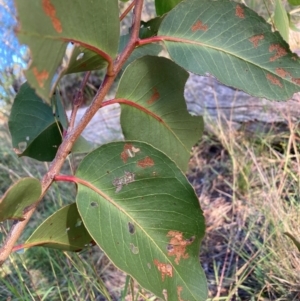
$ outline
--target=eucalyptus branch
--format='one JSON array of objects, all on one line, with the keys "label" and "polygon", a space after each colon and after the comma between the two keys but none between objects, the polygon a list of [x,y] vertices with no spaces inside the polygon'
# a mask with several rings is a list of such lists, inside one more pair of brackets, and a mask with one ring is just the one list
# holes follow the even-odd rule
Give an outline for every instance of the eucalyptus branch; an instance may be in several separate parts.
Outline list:
[{"label": "eucalyptus branch", "polygon": [[132,2],[125,10],[121,15],[120,17],[120,21],[122,21],[132,9],[135,4],[136,0],[133,0]]},{"label": "eucalyptus branch", "polygon": [[49,170],[44,176],[41,182],[42,186],[42,192],[39,201],[37,202],[24,213],[24,220],[15,222],[11,228],[1,249],[0,250],[0,266],[7,259],[13,248],[26,226],[30,218],[35,211],[38,205],[46,193],[53,181],[55,176],[58,174],[63,164],[70,152],[75,142],[84,129],[101,106],[103,99],[109,91],[118,73],[128,58],[135,48],[139,35],[139,31],[143,4],[143,0],[135,0],[135,7],[133,13],[133,20],[132,33],[129,41],[126,47],[113,64],[113,73],[111,69],[112,64],[109,64],[105,78],[97,92],[92,103],[88,108],[78,125],[69,131],[64,138],[62,143],[58,149],[55,159],[51,163]]}]

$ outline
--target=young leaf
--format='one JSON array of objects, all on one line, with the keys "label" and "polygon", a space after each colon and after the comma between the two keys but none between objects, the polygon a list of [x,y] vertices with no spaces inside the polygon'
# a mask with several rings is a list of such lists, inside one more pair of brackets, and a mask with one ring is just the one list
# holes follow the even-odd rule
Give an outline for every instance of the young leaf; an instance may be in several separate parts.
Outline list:
[{"label": "young leaf", "polygon": [[36,90],[37,94],[46,100],[49,100],[53,89],[52,84],[55,78],[59,76],[60,68],[68,43],[71,42],[95,52],[103,58],[97,63],[101,65],[110,58],[114,59],[117,53],[120,27],[119,24],[118,0],[85,0],[84,3],[80,0],[43,0],[39,1],[33,0],[29,0],[25,2],[22,0],[15,0],[18,16],[20,23],[17,33],[21,42],[28,45],[31,51],[32,61],[28,69],[25,73],[28,81]]},{"label": "young leaf", "polygon": [[241,4],[231,1],[187,0],[178,4],[163,20],[158,33],[164,40],[169,53],[173,60],[187,70],[202,75],[209,73],[213,75],[224,84],[240,89],[254,96],[277,100],[289,99],[295,92],[300,91],[300,62],[297,56],[291,53],[288,45],[282,38],[278,32],[272,32],[271,27],[265,20],[250,9]]},{"label": "young leaf", "polygon": [[23,248],[28,248],[36,246],[40,246],[67,251],[74,251],[78,252],[92,243],[94,243],[83,224],[78,212],[75,202],[64,207],[57,211],[44,221],[34,232],[23,245]]},{"label": "young leaf", "polygon": [[62,139],[61,135],[62,127],[55,119],[51,107],[43,102],[41,98],[36,95],[34,90],[26,82],[21,87],[14,101],[8,123],[10,132],[12,137],[12,143],[16,153],[20,156],[27,156],[42,161],[51,161],[55,156],[58,147],[61,143]]},{"label": "young leaf", "polygon": [[289,21],[287,13],[281,0],[276,0],[274,15],[274,22],[276,27],[280,33],[281,35],[288,44],[289,40]]},{"label": "young leaf", "polygon": [[23,220],[24,210],[34,203],[38,201],[41,194],[41,186],[40,181],[34,178],[24,178],[21,179],[8,189],[3,196],[0,201],[0,222],[8,219],[17,220]]},{"label": "young leaf", "polygon": [[203,129],[203,121],[202,117],[191,116],[188,112],[183,94],[186,81],[188,77],[188,73],[176,64],[166,58],[145,56],[135,61],[127,67],[120,81],[116,96],[117,100],[121,105],[121,124],[125,139],[129,140],[134,139],[147,142],[158,148],[164,152],[175,161],[182,171],[186,171],[191,148],[201,137]]},{"label": "young leaf", "polygon": [[186,178],[177,166],[164,153],[145,143],[134,141],[115,142],[101,146],[85,157],[77,169],[76,176],[86,181],[87,185],[78,184],[77,207],[83,221],[91,236],[117,267],[134,277],[141,285],[161,298],[168,296],[168,300],[206,300],[207,292],[205,275],[199,263],[199,245],[205,231],[204,218],[196,194]]},{"label": "young leaf", "polygon": [[180,2],[183,0],[155,0],[155,6],[157,15],[162,15],[168,12],[173,8]]}]

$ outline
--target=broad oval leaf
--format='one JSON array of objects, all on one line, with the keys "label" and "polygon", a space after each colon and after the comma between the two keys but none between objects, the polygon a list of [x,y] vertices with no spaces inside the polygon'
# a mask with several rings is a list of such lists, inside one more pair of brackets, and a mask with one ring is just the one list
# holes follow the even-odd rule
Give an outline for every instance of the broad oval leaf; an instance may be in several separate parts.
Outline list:
[{"label": "broad oval leaf", "polygon": [[126,68],[124,73],[121,78],[116,95],[116,101],[121,104],[121,126],[126,140],[138,140],[147,142],[165,152],[169,157],[173,159],[182,170],[186,171],[190,155],[191,147],[200,139],[203,129],[203,119],[199,116],[191,116],[188,112],[183,94],[186,81],[188,77],[188,73],[173,62],[165,58],[146,56],[135,61]]},{"label": "broad oval leaf", "polygon": [[180,2],[183,0],[155,0],[155,6],[157,15],[162,15],[168,12],[173,8]]},{"label": "broad oval leaf", "polygon": [[94,244],[92,239],[85,227],[78,212],[75,202],[62,208],[57,211],[45,220],[34,232],[22,246],[24,248],[28,248],[36,246],[40,246],[67,251],[73,251],[77,252],[87,247],[91,244]]},{"label": "broad oval leaf", "polygon": [[178,167],[163,153],[148,144],[136,141],[115,142],[101,146],[85,157],[77,169],[76,176],[85,181],[78,184],[77,207],[83,221],[93,239],[103,250],[117,267],[134,277],[141,285],[161,298],[168,296],[168,300],[206,300],[207,292],[205,275],[199,263],[199,245],[205,231],[204,217],[194,190]]},{"label": "broad oval leaf", "polygon": [[61,134],[62,128],[59,122],[56,122],[51,107],[43,102],[41,98],[37,96],[33,88],[30,87],[26,81],[21,87],[14,101],[8,123],[10,132],[12,137],[12,143],[16,153],[20,156],[27,156],[42,161],[51,161],[55,157],[58,147],[61,143],[62,139]]},{"label": "broad oval leaf", "polygon": [[6,191],[0,201],[0,222],[8,219],[17,220],[23,220],[24,211],[31,205],[38,201],[40,197],[41,193],[41,186],[40,181],[34,178],[23,178],[18,181]]},{"label": "broad oval leaf", "polygon": [[108,55],[113,59],[117,54],[120,28],[119,23],[118,0],[87,0],[83,1],[79,0],[30,0],[26,1],[20,0],[15,0],[18,16],[20,23],[17,34],[21,42],[29,46],[31,53],[32,61],[28,69],[25,73],[28,81],[36,90],[38,94],[45,100],[49,100],[53,88],[52,84],[56,76],[59,76],[61,65],[69,42],[73,42],[98,54],[103,60],[107,60]]},{"label": "broad oval leaf", "polygon": [[271,27],[265,20],[250,9],[232,1],[188,0],[180,3],[164,18],[158,33],[164,41],[172,59],[187,70],[202,75],[209,73],[213,75],[224,84],[240,89],[254,96],[277,100],[289,99],[295,92],[300,91],[300,61],[296,55],[291,53],[288,45],[282,38],[278,32],[272,32]]}]

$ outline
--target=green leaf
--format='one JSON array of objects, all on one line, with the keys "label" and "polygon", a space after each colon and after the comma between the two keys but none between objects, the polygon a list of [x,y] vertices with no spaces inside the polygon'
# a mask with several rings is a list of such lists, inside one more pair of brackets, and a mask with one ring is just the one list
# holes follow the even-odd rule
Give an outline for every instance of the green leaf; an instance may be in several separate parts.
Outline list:
[{"label": "green leaf", "polygon": [[290,238],[293,242],[297,248],[300,253],[300,242],[291,234],[287,232],[284,232],[284,234]]},{"label": "green leaf", "polygon": [[288,44],[289,41],[289,21],[287,13],[282,2],[282,0],[276,0],[274,15],[274,22],[276,27],[280,33],[281,35]]},{"label": "green leaf", "polygon": [[86,181],[86,185],[78,184],[77,207],[83,221],[91,236],[117,267],[134,277],[141,285],[161,298],[168,295],[168,300],[206,300],[207,292],[205,275],[199,263],[199,246],[205,230],[204,217],[194,190],[178,167],[164,153],[145,143],[134,141],[115,142],[101,146],[85,157],[77,169],[76,176]]},{"label": "green leaf", "polygon": [[191,116],[188,112],[183,94],[186,81],[188,77],[188,73],[173,62],[165,58],[146,56],[135,61],[127,67],[121,78],[116,95],[117,100],[121,105],[121,126],[126,140],[138,140],[147,142],[163,151],[171,158],[175,161],[182,171],[186,171],[192,146],[200,139],[203,129],[203,119],[199,116]]},{"label": "green leaf", "polygon": [[92,243],[93,241],[83,224],[75,203],[73,203],[64,207],[57,211],[44,221],[34,232],[28,239],[23,246],[25,248],[29,248],[35,246],[40,246],[67,251],[74,251],[78,252]]},{"label": "green leaf", "polygon": [[300,0],[288,0],[289,4],[293,5],[294,6],[300,5]]},{"label": "green leaf", "polygon": [[8,219],[17,220],[24,220],[23,216],[25,209],[39,200],[41,193],[41,186],[40,181],[34,178],[28,178],[30,177],[21,179],[8,189],[3,196],[0,201],[0,222]]},{"label": "green leaf", "polygon": [[179,3],[183,0],[155,0],[155,4],[156,10],[157,15],[162,15],[168,12],[172,9]]},{"label": "green leaf", "polygon": [[153,36],[157,35],[159,27],[164,17],[156,17],[146,22],[142,21],[141,22],[141,26],[139,34],[139,38],[142,39],[148,38]]},{"label": "green leaf", "polygon": [[300,62],[297,56],[291,53],[288,45],[282,38],[278,32],[273,33],[269,24],[255,12],[241,4],[231,1],[187,0],[182,2],[166,15],[157,34],[164,39],[168,51],[173,60],[187,70],[200,75],[211,74],[224,84],[240,89],[254,96],[277,100],[289,99],[295,92],[300,91]]},{"label": "green leaf", "polygon": [[57,123],[53,115],[53,112],[50,106],[46,104],[36,95],[34,90],[26,82],[21,87],[14,101],[8,123],[10,132],[12,137],[12,143],[18,156],[27,156],[42,161],[52,161],[56,154],[58,147],[61,143],[62,139],[61,135],[62,129],[61,125]]},{"label": "green leaf", "polygon": [[92,70],[97,70],[105,68],[107,66],[107,62],[101,57],[98,54],[83,47],[75,47],[71,55],[70,60],[66,69],[63,73],[64,74],[74,73],[87,71]]},{"label": "green leaf", "polygon": [[[120,26],[119,25],[119,12],[117,0],[86,0],[84,3],[80,0],[44,0],[40,1],[34,0],[29,0],[25,2],[22,0],[15,0],[18,16],[20,23],[17,33],[20,42],[29,46],[31,53],[32,61],[28,69],[25,73],[28,81],[36,90],[37,94],[45,100],[49,101],[54,88],[53,85],[57,78],[62,75],[60,70],[68,43],[73,42],[77,45],[85,48],[97,53],[101,58],[97,62],[97,66],[102,65],[109,55],[113,60],[117,55]],[[87,68],[81,70],[80,66],[71,64],[71,69],[67,72],[74,72],[87,70]],[[91,56],[90,52],[85,55]],[[84,61],[77,63],[81,65]]]}]

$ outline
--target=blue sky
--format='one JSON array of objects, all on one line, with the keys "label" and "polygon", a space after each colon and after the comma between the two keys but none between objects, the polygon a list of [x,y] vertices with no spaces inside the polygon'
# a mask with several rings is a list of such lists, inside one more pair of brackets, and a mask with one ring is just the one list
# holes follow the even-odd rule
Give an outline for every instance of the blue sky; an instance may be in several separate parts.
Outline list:
[{"label": "blue sky", "polygon": [[24,65],[22,58],[26,51],[26,47],[20,45],[14,33],[14,28],[17,23],[16,18],[16,14],[13,3],[13,0],[0,0],[0,72],[6,68],[12,66],[16,64],[20,65]]}]

